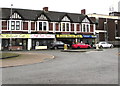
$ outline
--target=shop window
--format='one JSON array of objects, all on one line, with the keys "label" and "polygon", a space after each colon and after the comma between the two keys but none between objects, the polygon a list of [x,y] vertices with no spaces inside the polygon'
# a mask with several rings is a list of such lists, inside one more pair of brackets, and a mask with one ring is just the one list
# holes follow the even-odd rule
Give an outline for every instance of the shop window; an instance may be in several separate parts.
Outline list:
[{"label": "shop window", "polygon": [[22,46],[22,39],[12,39],[11,42],[12,42],[12,46]]}]

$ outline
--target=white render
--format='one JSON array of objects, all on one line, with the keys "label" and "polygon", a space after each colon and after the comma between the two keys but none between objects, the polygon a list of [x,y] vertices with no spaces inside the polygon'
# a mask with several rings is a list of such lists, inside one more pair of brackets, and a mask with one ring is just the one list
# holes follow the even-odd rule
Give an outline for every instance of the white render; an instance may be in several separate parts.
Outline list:
[{"label": "white render", "polygon": [[28,50],[31,50],[32,46],[32,39],[28,39]]}]

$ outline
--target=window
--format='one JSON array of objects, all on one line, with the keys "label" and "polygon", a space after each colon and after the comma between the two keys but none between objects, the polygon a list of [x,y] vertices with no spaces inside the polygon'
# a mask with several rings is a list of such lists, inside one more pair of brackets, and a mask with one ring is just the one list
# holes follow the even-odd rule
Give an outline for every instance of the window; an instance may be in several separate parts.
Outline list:
[{"label": "window", "polygon": [[61,25],[62,29],[61,27],[62,31],[71,31],[69,30],[70,26],[70,23],[68,23],[64,22],[66,23],[61,23],[62,27]]},{"label": "window", "polygon": [[87,31],[85,29],[85,23],[83,26],[83,32]]},{"label": "window", "polygon": [[47,30],[46,29],[47,26],[45,25],[47,25],[46,22],[43,22],[43,30]]},{"label": "window", "polygon": [[65,31],[65,23],[63,23],[62,26],[63,31]]},{"label": "window", "polygon": [[69,31],[69,23],[67,23],[67,31]]},{"label": "window", "polygon": [[18,21],[11,21],[11,30],[20,30],[20,26],[21,24],[20,23],[22,22]]},{"label": "window", "polygon": [[11,24],[11,29],[14,30],[15,30],[15,21],[12,21]]},{"label": "window", "polygon": [[42,22],[39,22],[39,30],[42,30]]},{"label": "window", "polygon": [[20,30],[20,22],[18,21],[16,21],[16,30]]},{"label": "window", "polygon": [[38,30],[45,31],[47,30],[47,22],[40,21],[42,22],[38,22]]},{"label": "window", "polygon": [[87,32],[89,32],[89,25],[87,25]]}]

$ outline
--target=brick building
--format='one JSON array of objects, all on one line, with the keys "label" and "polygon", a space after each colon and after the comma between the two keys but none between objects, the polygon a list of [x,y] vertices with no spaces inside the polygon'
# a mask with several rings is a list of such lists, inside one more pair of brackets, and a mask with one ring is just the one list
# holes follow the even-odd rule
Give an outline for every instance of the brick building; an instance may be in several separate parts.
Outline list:
[{"label": "brick building", "polygon": [[12,8],[14,9],[8,8],[0,8],[0,13],[2,13],[0,17],[1,18],[0,23],[0,49],[7,50],[15,49],[20,50],[27,50],[36,49],[37,46],[47,46],[48,49],[53,41],[59,40],[70,44],[74,41],[80,42],[82,41],[89,44],[95,41],[96,36],[95,35],[95,23],[86,15],[85,14],[85,10],[82,10],[80,14],[74,13],[59,12],[53,11],[49,11],[48,7],[44,7],[43,10],[34,10],[24,9],[20,9]]},{"label": "brick building", "polygon": [[118,46],[119,45],[120,47],[120,21],[119,16],[120,18],[120,12],[113,12],[108,15],[95,14],[91,14],[87,15],[95,22],[96,22],[96,31],[95,32],[97,36],[97,41],[107,41],[114,44],[114,46]]}]

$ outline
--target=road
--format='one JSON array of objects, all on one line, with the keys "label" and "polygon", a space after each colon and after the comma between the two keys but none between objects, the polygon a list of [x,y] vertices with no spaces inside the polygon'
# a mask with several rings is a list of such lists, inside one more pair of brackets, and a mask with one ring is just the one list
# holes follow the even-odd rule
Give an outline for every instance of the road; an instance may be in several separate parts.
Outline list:
[{"label": "road", "polygon": [[48,60],[42,63],[33,64],[31,65],[27,65],[15,67],[3,68],[2,71],[2,83],[5,84],[118,84],[118,49],[116,48],[112,48],[114,49],[104,49],[103,51],[99,51],[81,52],[61,52],[61,50],[52,50],[30,51],[28,52],[35,53],[46,53],[54,55],[56,58],[52,60]]}]

